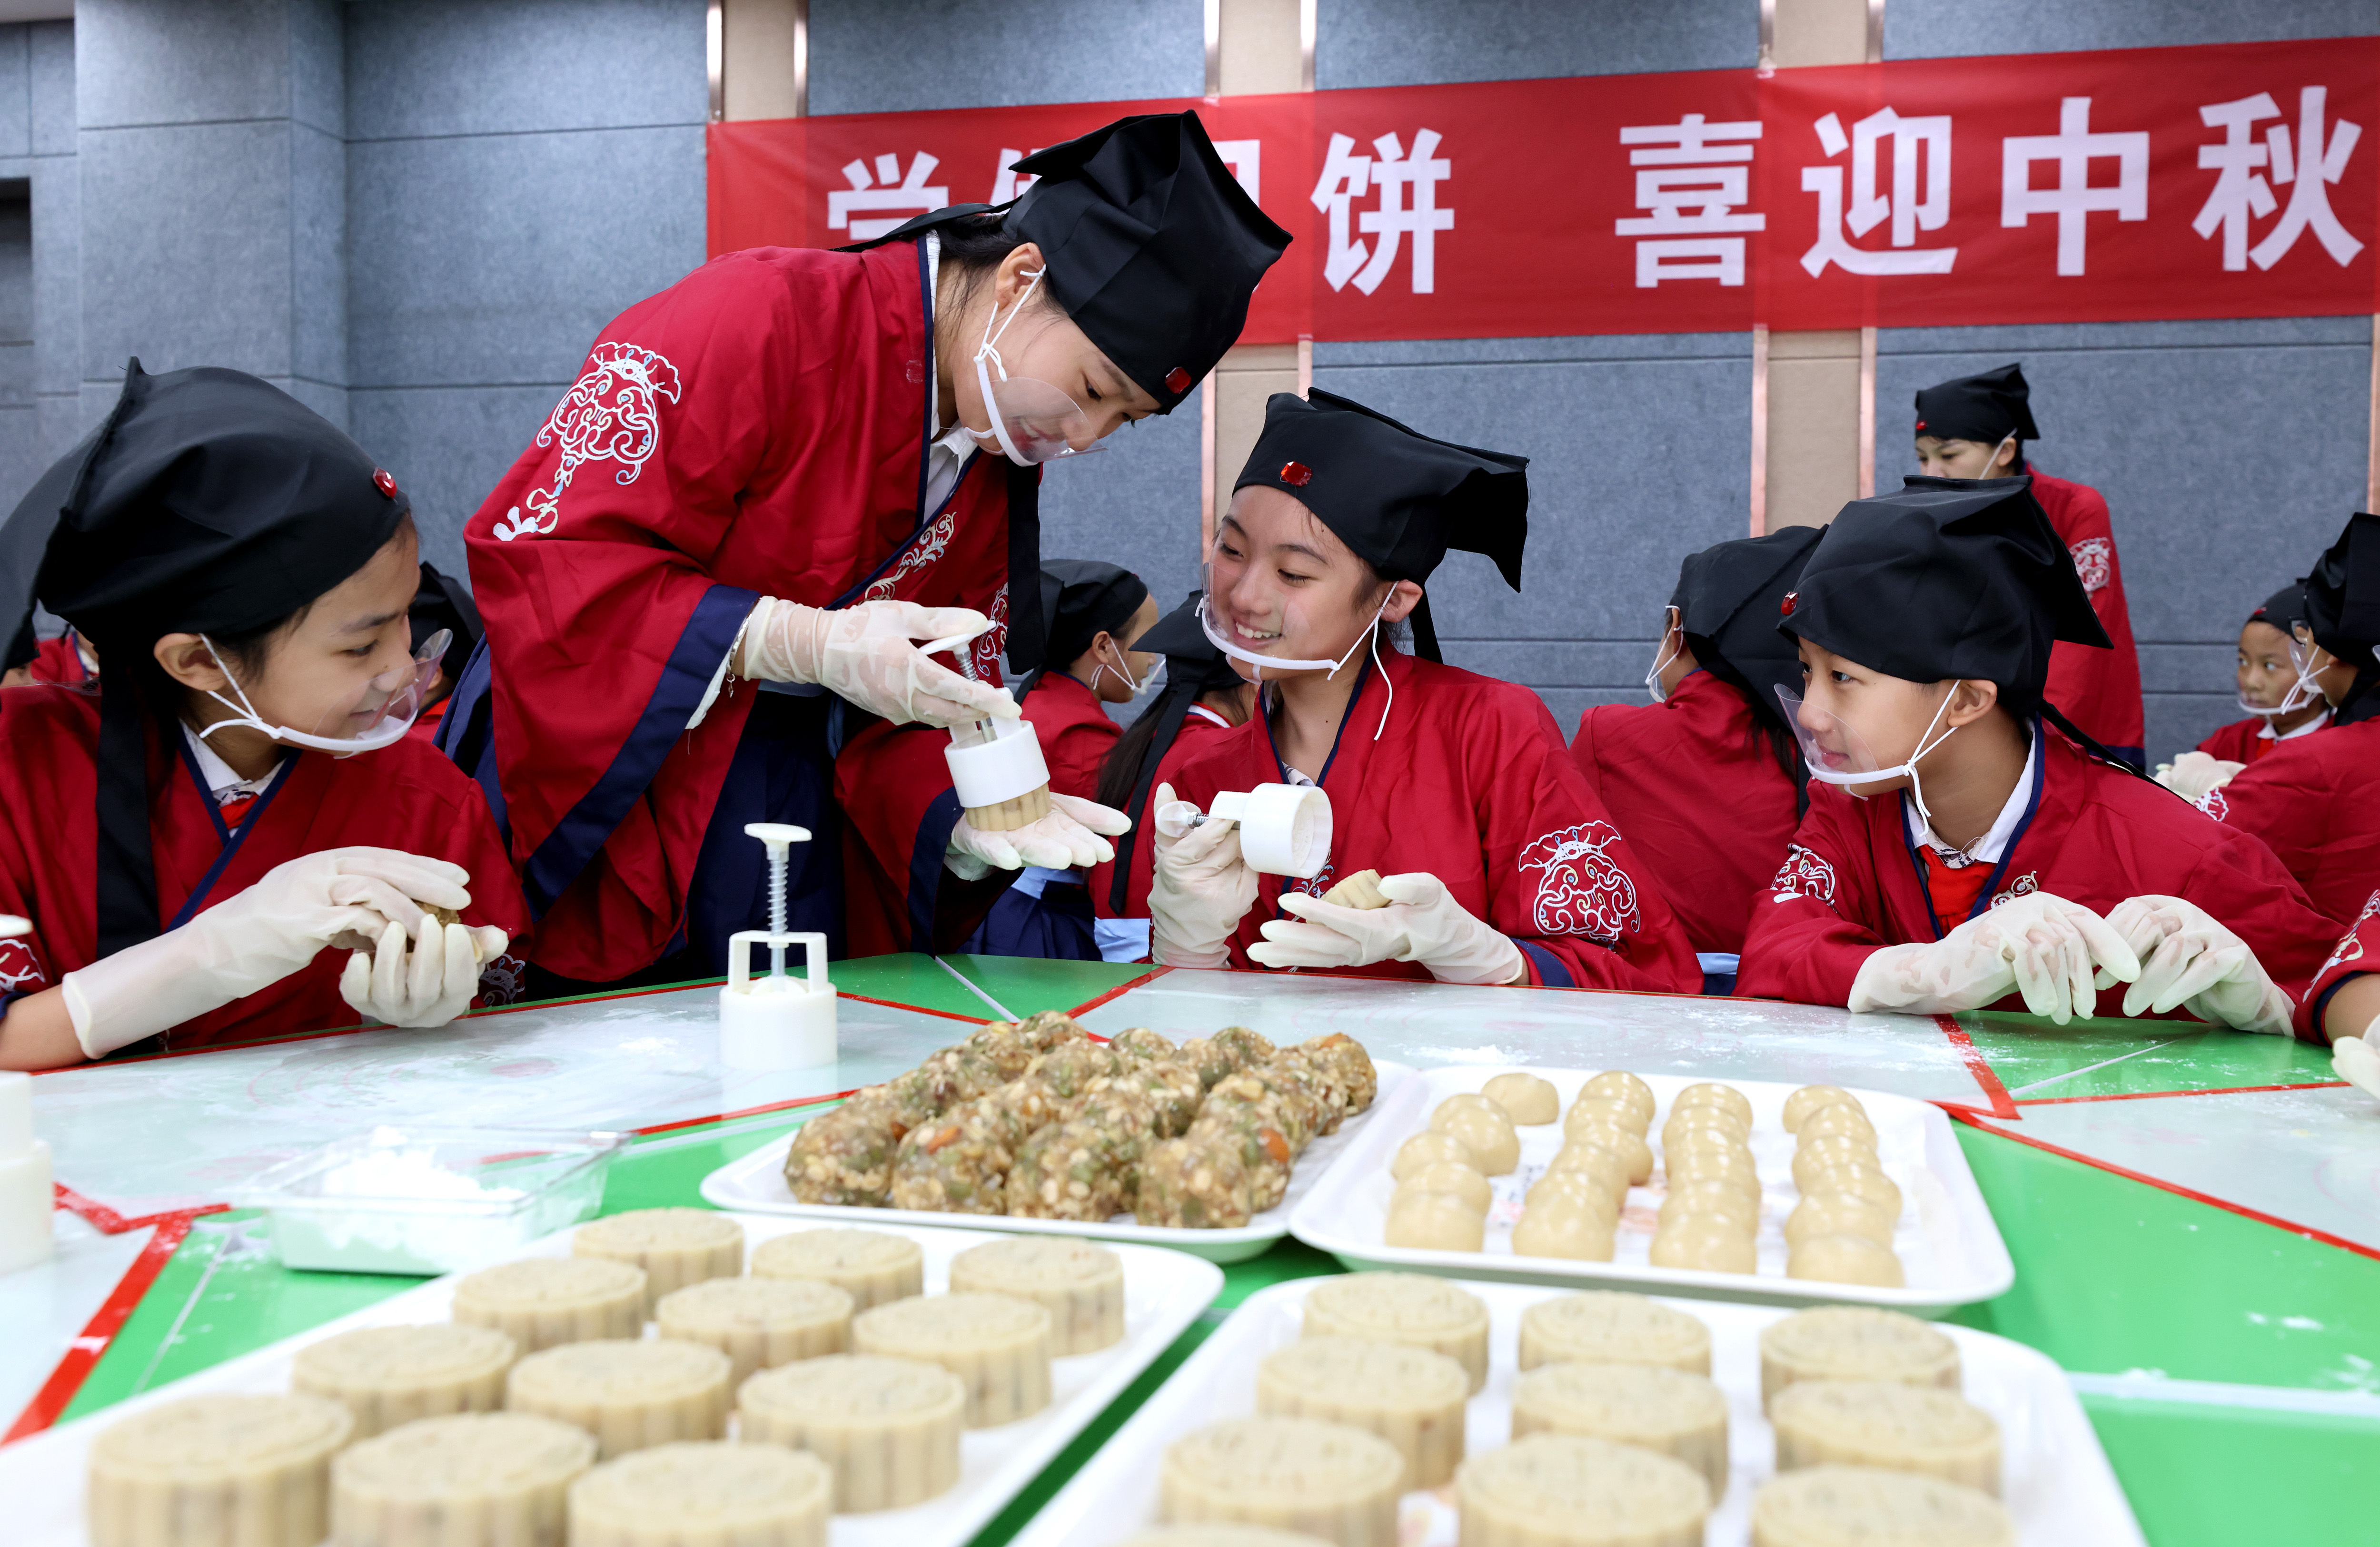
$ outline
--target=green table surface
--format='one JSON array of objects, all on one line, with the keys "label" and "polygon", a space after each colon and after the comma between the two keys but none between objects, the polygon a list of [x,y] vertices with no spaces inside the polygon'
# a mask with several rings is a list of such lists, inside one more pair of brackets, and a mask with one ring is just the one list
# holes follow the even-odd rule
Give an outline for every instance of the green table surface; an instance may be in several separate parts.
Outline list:
[{"label": "green table surface", "polygon": [[[2190,1399],[2085,1391],[2082,1401],[2150,1541],[2161,1547],[2274,1542],[2380,1543],[2380,1519],[2367,1494],[2380,1450],[2380,1416],[2289,1402],[2293,1393],[2380,1392],[2380,1262],[2074,1160],[1961,1126],[1958,1137],[2017,1264],[2014,1287],[1952,1318],[2042,1349],[2067,1370],[2110,1376],[2149,1371],[2180,1383]],[[64,1412],[71,1419],[305,1330],[419,1284],[416,1278],[290,1272],[266,1254],[220,1255],[233,1213],[199,1221]],[[2079,1096],[2321,1083],[2332,1076],[2320,1052],[2278,1039],[2202,1033],[2143,1043],[2137,1024],[2101,1021],[2055,1030],[1984,1016],[1964,1018],[1975,1045],[2016,1105]],[[978,1547],[1004,1544],[1246,1295],[1284,1279],[1342,1271],[1334,1260],[1293,1239],[1227,1271],[1220,1299],[977,1538]],[[696,1203],[706,1174],[786,1132],[791,1121],[751,1120],[659,1134],[629,1148],[610,1171],[602,1212]],[[1076,1008],[1133,982],[1146,968],[954,956],[949,963],[1014,1015]],[[992,1013],[978,996],[927,957],[892,957],[836,963],[839,990],[975,1019]]]}]

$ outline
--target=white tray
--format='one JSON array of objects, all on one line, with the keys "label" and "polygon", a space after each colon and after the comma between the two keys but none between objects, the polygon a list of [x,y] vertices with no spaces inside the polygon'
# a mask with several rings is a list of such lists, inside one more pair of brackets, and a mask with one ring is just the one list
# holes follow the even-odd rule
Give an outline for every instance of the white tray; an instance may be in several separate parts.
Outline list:
[{"label": "white tray", "polygon": [[927,1211],[799,1203],[784,1181],[783,1166],[793,1136],[757,1150],[705,1177],[700,1188],[703,1199],[723,1209],[754,1211],[867,1227],[929,1226],[964,1220],[966,1228],[1013,1233],[1061,1235],[1170,1248],[1223,1264],[1256,1257],[1291,1232],[1290,1215],[1377,1122],[1379,1115],[1415,1073],[1408,1065],[1379,1061],[1375,1066],[1378,1090],[1372,1106],[1344,1122],[1336,1133],[1315,1140],[1295,1162],[1282,1203],[1255,1215],[1246,1226],[1210,1229],[1140,1226],[1125,1215],[1103,1223],[987,1215],[959,1215]]},{"label": "white tray", "polygon": [[[1125,1340],[1098,1353],[1055,1360],[1051,1405],[1026,1420],[963,1434],[961,1477],[953,1490],[912,1508],[832,1517],[830,1547],[961,1547],[1020,1492],[1210,1304],[1224,1283],[1218,1268],[1177,1252],[1123,1244],[1113,1249],[1123,1261],[1126,1299]],[[0,1450],[0,1500],[6,1500],[9,1547],[88,1547],[82,1520],[87,1451],[96,1433],[126,1417],[163,1402],[202,1393],[274,1393],[287,1391],[295,1352],[310,1343],[357,1327],[447,1320],[455,1277],[437,1279],[358,1312]],[[949,1261],[961,1250],[1000,1238],[966,1229],[902,1229],[923,1249],[925,1287],[929,1293],[946,1287]],[[738,1215],[750,1244],[808,1227],[810,1221]],[[533,1243],[523,1255],[567,1256],[570,1231]]]},{"label": "white tray", "polygon": [[[1264,1355],[1298,1338],[1308,1278],[1277,1285],[1250,1297],[1097,1454],[1016,1538],[1012,1547],[1105,1547],[1156,1521],[1160,1456],[1171,1443],[1212,1421],[1253,1414],[1256,1368]],[[2027,1547],[2140,1547],[2143,1539],[2091,1425],[2058,1366],[2032,1348],[1986,1334],[1946,1324],[1961,1355],[1964,1395],[1998,1420],[2004,1443],[2003,1498]],[[1703,1321],[1713,1333],[1713,1377],[1730,1399],[1731,1476],[1706,1528],[1706,1547],[1738,1547],[1746,1542],[1752,1496],[1773,1473],[1774,1436],[1760,1410],[1759,1331],[1787,1312],[1779,1309],[1695,1300],[1666,1302]],[[1487,1302],[1491,1319],[1489,1381],[1467,1407],[1466,1450],[1475,1456],[1508,1444],[1520,1318],[1527,1306],[1567,1291],[1474,1280],[1463,1286]],[[1400,1547],[1454,1547],[1457,1520],[1451,1485],[1406,1495],[1401,1510]]]},{"label": "white tray", "polygon": [[[1655,1267],[1648,1260],[1651,1237],[1666,1186],[1658,1165],[1650,1186],[1630,1190],[1613,1262],[1600,1263],[1515,1255],[1510,1242],[1524,1194],[1562,1145],[1560,1122],[1521,1128],[1522,1159],[1518,1171],[1491,1180],[1495,1193],[1483,1251],[1425,1251],[1387,1246],[1382,1239],[1393,1183],[1386,1167],[1402,1141],[1425,1128],[1438,1103],[1457,1092],[1476,1092],[1509,1067],[1443,1067],[1422,1072],[1377,1103],[1368,1126],[1291,1213],[1290,1228],[1300,1239],[1356,1269],[1387,1267],[1449,1275],[1583,1287],[1630,1288],[1769,1304],[1862,1303],[1931,1316],[2006,1292],[2014,1280],[2014,1264],[1943,1113],[1929,1104],[1880,1092],[1854,1091],[1875,1127],[1884,1167],[1904,1192],[1904,1212],[1894,1239],[1908,1283],[1899,1289],[1787,1279],[1783,1221],[1800,1197],[1790,1173],[1796,1141],[1781,1128],[1782,1103],[1798,1086],[1781,1082],[1727,1080],[1751,1102],[1755,1121],[1750,1141],[1765,1190],[1755,1275]],[[1656,1073],[1642,1075],[1659,1104],[1646,1140],[1658,1155],[1660,1130],[1676,1094],[1695,1079]],[[1528,1068],[1557,1086],[1566,1114],[1589,1071]]]}]

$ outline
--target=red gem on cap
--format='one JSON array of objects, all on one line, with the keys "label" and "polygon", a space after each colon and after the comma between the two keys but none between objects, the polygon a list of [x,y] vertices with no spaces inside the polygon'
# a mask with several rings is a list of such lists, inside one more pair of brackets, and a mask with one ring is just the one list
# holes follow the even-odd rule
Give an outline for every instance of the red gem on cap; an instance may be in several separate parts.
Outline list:
[{"label": "red gem on cap", "polygon": [[1293,487],[1304,488],[1309,483],[1313,475],[1311,469],[1301,462],[1292,461],[1283,465],[1279,475],[1281,481]]},{"label": "red gem on cap", "polygon": [[1191,376],[1184,367],[1176,366],[1170,370],[1164,379],[1164,383],[1168,391],[1177,395],[1186,393],[1193,383]]},{"label": "red gem on cap", "polygon": [[397,492],[397,484],[393,475],[384,469],[375,468],[372,477],[372,481],[377,489],[385,497],[394,499]]},{"label": "red gem on cap", "polygon": [[1926,421],[1921,419],[1917,421],[1915,428],[1917,431],[1922,432],[1925,430],[1927,427]]},{"label": "red gem on cap", "polygon": [[1798,590],[1786,593],[1780,603],[1780,616],[1791,616],[1797,608]]}]

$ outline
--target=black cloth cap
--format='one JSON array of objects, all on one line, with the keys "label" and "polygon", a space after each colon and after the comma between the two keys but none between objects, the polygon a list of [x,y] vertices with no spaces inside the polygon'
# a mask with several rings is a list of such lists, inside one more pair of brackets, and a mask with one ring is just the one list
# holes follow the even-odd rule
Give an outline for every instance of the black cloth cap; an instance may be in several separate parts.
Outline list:
[{"label": "black cloth cap", "polygon": [[1160,414],[1170,413],[1238,340],[1255,287],[1293,240],[1246,194],[1217,152],[1195,112],[1132,116],[1019,160],[1014,169],[1038,177],[1006,216],[1006,230],[1038,245],[1049,268],[1044,285],[1072,319],[1117,367],[1156,399]]},{"label": "black cloth cap", "polygon": [[1096,561],[1062,560],[1046,562],[1041,569],[1040,598],[1049,633],[1045,660],[1050,666],[1062,670],[1089,649],[1099,632],[1116,634],[1123,630],[1150,593],[1138,575],[1114,565]]},{"label": "black cloth cap", "polygon": [[1269,398],[1264,427],[1233,489],[1257,485],[1280,489],[1297,500],[1354,551],[1388,579],[1425,582],[1451,548],[1485,554],[1493,560],[1509,586],[1518,591],[1527,532],[1527,458],[1435,440],[1342,396],[1315,389],[1306,399],[1286,392]]},{"label": "black cloth cap", "polygon": [[2029,411],[2029,389],[2019,364],[2013,363],[1988,372],[1943,382],[1920,391],[1915,396],[1915,434],[1954,439],[1996,446],[2013,432],[2020,441],[2038,440],[2038,433]]},{"label": "black cloth cap", "polygon": [[2304,580],[2305,610],[2301,615],[2318,645],[2339,659],[2369,671],[2375,663],[2375,646],[2380,646],[2380,515],[2358,512]]},{"label": "black cloth cap", "polygon": [[1700,665],[1745,694],[1756,718],[1783,726],[1782,710],[1773,689],[1781,684],[1798,695],[1803,675],[1794,643],[1776,627],[1783,597],[1796,587],[1806,562],[1823,536],[1823,527],[1790,526],[1760,537],[1726,541],[1688,556],[1682,563],[1678,586],[1669,603],[1680,611],[1687,644]]},{"label": "black cloth cap", "polygon": [[1783,599],[1778,628],[1875,671],[1921,683],[1952,679],[1993,681],[2010,710],[2028,714],[2040,703],[2054,640],[2111,648],[2065,546],[2032,493],[2030,477],[1983,480],[1908,477],[1901,491],[1847,503],[1809,556],[1795,591]]},{"label": "black cloth cap", "polygon": [[49,469],[9,516],[0,551],[42,550],[38,567],[4,571],[9,631],[29,612],[32,595],[93,641],[103,659],[146,658],[156,638],[174,632],[239,633],[270,625],[292,614],[355,574],[389,540],[410,504],[401,489],[352,439],[295,399],[254,376],[229,369],[199,367],[151,377],[134,359],[115,408],[91,437]]},{"label": "black cloth cap", "polygon": [[2287,635],[2292,634],[2295,625],[2306,618],[2307,595],[2304,581],[2297,581],[2285,586],[2263,601],[2251,614],[2247,621],[2265,623]]}]

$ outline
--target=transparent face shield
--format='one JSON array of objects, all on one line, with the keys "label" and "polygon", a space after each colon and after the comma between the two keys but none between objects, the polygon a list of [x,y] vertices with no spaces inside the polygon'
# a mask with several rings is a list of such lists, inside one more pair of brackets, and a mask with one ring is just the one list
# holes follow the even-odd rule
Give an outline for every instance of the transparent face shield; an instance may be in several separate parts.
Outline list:
[{"label": "transparent face shield", "polygon": [[[1202,570],[1202,591],[1196,612],[1208,642],[1232,660],[1251,668],[1250,680],[1262,683],[1268,668],[1277,676],[1320,670],[1333,680],[1369,644],[1374,665],[1378,668],[1378,626],[1394,588],[1389,587],[1372,619],[1337,659],[1292,657],[1284,652],[1311,637],[1312,630],[1298,601],[1278,587],[1262,585],[1237,586],[1249,568],[1245,562],[1220,561],[1211,552]],[[1393,700],[1393,688],[1383,671],[1382,680],[1390,696],[1373,738],[1378,740]],[[1220,586],[1230,600],[1220,605],[1215,601]]]},{"label": "transparent face shield", "polygon": [[233,698],[210,690],[209,696],[236,713],[200,731],[201,740],[226,727],[240,726],[261,731],[277,742],[346,755],[392,745],[409,731],[439,673],[441,662],[452,640],[451,631],[442,629],[425,640],[408,661],[372,677],[308,730],[270,724],[261,718],[212,642],[200,635],[229,683]]},{"label": "transparent face shield", "polygon": [[[985,336],[973,359],[982,400],[990,421],[990,431],[968,431],[988,449],[994,445],[1019,465],[1035,465],[1066,456],[1089,454],[1101,449],[1087,414],[1066,393],[1045,381],[1010,375],[997,345],[1026,308],[1047,270],[1026,271],[1029,283],[1002,320],[996,305],[987,320]],[[1019,349],[1059,320],[1053,313],[1044,313],[1042,320],[1014,346]]]},{"label": "transparent face shield", "polygon": [[1921,818],[1931,828],[1930,813],[1925,804],[1917,763],[1956,731],[1957,726],[1935,735],[1955,689],[1954,683],[1905,760],[1890,764],[1874,751],[1855,727],[1840,717],[1808,704],[1781,684],[1775,689],[1788,724],[1792,729],[1811,779],[1848,789],[1856,798],[1867,798],[1857,786],[1876,784],[1905,777],[1909,781],[1909,792]]},{"label": "transparent face shield", "polygon": [[2276,717],[2284,716],[2316,704],[2328,702],[2316,679],[2316,674],[2337,663],[2328,652],[2313,642],[2309,627],[2301,622],[2293,626],[2289,639],[2289,651],[2295,680],[2278,707],[2251,711],[2258,714]]}]

